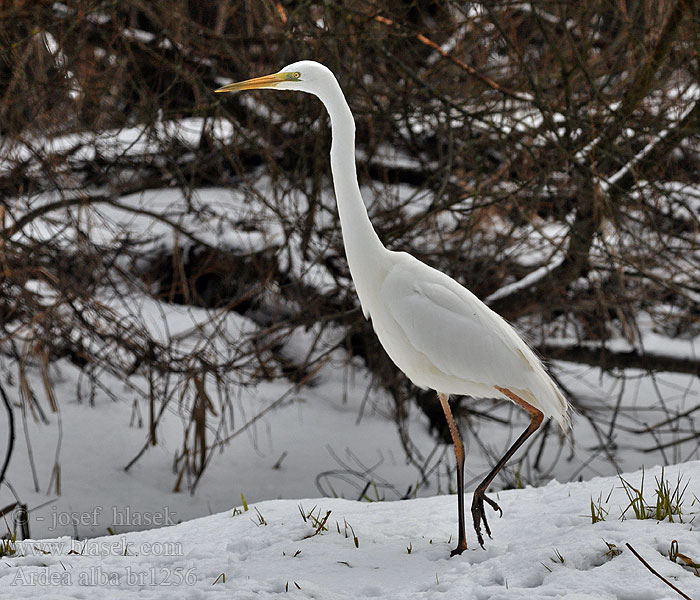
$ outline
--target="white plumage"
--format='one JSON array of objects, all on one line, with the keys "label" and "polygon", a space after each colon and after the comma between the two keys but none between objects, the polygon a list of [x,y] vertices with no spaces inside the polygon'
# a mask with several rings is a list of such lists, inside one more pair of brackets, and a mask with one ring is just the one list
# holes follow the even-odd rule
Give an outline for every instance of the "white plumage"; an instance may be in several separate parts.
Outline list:
[{"label": "white plumage", "polygon": [[417,386],[451,394],[510,399],[493,386],[510,389],[548,417],[552,417],[564,428],[568,423],[568,403],[531,349],[504,319],[485,305],[467,289],[445,274],[422,263],[407,253],[392,253],[388,260],[390,264],[376,299],[368,307],[376,332],[384,348],[395,363]]},{"label": "white plumage", "polygon": [[393,252],[383,246],[372,226],[360,193],[355,166],[355,126],[353,117],[337,80],[329,69],[317,62],[301,61],[287,66],[277,73],[225,86],[215,91],[227,92],[251,89],[277,89],[302,91],[316,95],[324,104],[330,116],[332,129],[331,168],[348,264],[365,316],[370,319],[381,343],[392,360],[417,386],[436,390],[447,419],[454,442],[457,467],[459,534],[458,546],[452,554],[459,554],[467,547],[464,524],[463,483],[464,448],[448,402],[449,394],[508,399],[525,408],[531,416],[531,424],[475,490],[471,510],[478,541],[483,546],[481,523],[490,536],[490,531],[484,510],[484,501],[500,512],[498,505],[484,494],[497,473],[526,439],[536,431],[545,416],[553,418],[565,429],[569,424],[569,404],[534,353],[508,323],[452,278],[403,252]]}]

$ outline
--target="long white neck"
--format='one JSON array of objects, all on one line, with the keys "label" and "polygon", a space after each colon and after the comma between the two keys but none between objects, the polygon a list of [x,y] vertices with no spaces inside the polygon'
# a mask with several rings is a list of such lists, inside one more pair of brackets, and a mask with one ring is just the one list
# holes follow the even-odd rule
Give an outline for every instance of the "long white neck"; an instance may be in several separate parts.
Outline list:
[{"label": "long white neck", "polygon": [[332,175],[346,254],[350,270],[365,316],[369,315],[373,294],[378,288],[390,253],[381,243],[369,219],[359,188],[355,159],[355,124],[353,116],[337,81],[326,89],[320,98],[330,115],[332,132],[332,144],[330,154]]}]

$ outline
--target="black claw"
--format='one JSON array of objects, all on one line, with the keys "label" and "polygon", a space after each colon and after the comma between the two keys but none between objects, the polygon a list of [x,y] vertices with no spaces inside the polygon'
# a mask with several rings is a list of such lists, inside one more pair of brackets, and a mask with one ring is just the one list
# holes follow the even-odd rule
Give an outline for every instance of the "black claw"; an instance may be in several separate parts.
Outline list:
[{"label": "black claw", "polygon": [[485,549],[483,538],[481,531],[481,523],[483,522],[484,528],[490,539],[491,537],[491,532],[485,512],[484,505],[485,500],[494,510],[499,512],[499,516],[502,516],[502,511],[499,505],[491,499],[482,491],[477,490],[474,494],[471,512],[472,512],[474,527],[477,537],[477,539],[482,549]]},{"label": "black claw", "polygon": [[502,517],[502,510],[498,504],[487,496],[483,495],[482,497],[494,510],[499,512],[499,517]]},{"label": "black claw", "polygon": [[475,526],[475,530],[477,535],[477,540],[482,549],[485,549],[483,537],[481,533],[480,527],[479,527],[477,523]]},{"label": "black claw", "polygon": [[483,508],[483,504],[482,502],[480,511],[481,515],[481,519],[483,522],[484,528],[490,539],[491,537],[491,533],[489,525]]}]

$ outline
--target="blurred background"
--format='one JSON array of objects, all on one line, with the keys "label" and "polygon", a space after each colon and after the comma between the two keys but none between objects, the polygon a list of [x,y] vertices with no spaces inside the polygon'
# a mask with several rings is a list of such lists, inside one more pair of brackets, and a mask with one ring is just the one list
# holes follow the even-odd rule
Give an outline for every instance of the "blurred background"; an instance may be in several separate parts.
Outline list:
[{"label": "blurred background", "polygon": [[[413,387],[391,363],[362,314],[347,270],[330,178],[328,117],[313,96],[265,91],[216,96],[212,90],[228,82],[266,74],[302,58],[322,61],[335,72],[357,120],[357,170],[371,218],[385,246],[407,251],[458,280],[515,325],[544,359],[576,409],[573,433],[567,438],[547,423],[496,482],[500,488],[579,478],[700,458],[700,308],[700,15],[697,0],[624,0],[472,3],[428,0],[315,2],[262,0],[10,2],[0,4],[0,381],[2,388],[0,511],[53,509],[144,499],[143,507],[176,504],[185,517],[233,507],[244,490],[250,499],[331,495],[377,501],[448,492],[454,487],[450,439],[437,398]],[[528,423],[516,407],[484,399],[456,398],[456,409],[468,447],[468,484],[474,485]],[[105,532],[104,527],[78,529],[69,519],[63,531],[80,536]],[[381,454],[360,455],[379,439],[387,440]]]}]

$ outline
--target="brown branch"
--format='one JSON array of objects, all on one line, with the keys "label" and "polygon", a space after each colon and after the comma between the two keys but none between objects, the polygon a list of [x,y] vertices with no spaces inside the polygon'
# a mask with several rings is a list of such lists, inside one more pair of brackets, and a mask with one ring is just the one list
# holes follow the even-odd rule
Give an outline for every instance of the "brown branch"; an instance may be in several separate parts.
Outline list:
[{"label": "brown branch", "polygon": [[[576,217],[569,231],[569,245],[564,260],[546,275],[525,288],[518,289],[489,303],[491,308],[506,318],[511,320],[541,310],[542,298],[547,298],[550,305],[562,299],[567,287],[587,269],[590,247],[604,217],[618,210],[618,200],[631,190],[648,171],[655,169],[659,161],[670,154],[683,140],[696,131],[700,120],[700,100],[695,105],[673,129],[672,133],[658,142],[655,147],[634,166],[630,168],[613,183],[604,198],[599,186],[590,188],[591,179],[585,179],[584,184],[585,188],[578,203]],[[697,373],[695,369],[691,371],[678,371]]]},{"label": "brown branch", "polygon": [[683,592],[664,577],[659,573],[628,543],[626,543],[627,548],[635,555],[650,572],[660,579],[675,591],[682,597],[688,600],[692,600],[692,598]]},{"label": "brown branch", "polygon": [[[210,451],[207,453],[205,461],[202,465],[193,482],[190,489],[190,494],[194,495],[197,486],[206,468],[214,453],[215,446],[222,446],[227,444],[233,439],[248,429],[264,416],[268,413],[274,410],[287,400],[291,394],[295,393],[309,381],[328,361],[329,356],[316,364],[310,372],[292,386],[284,393],[274,401],[255,415],[239,428],[223,439],[218,440],[210,446]],[[203,452],[207,449],[205,446]]]},{"label": "brown branch", "polygon": [[673,127],[672,132],[656,142],[653,148],[635,164],[630,166],[614,183],[608,191],[608,204],[633,187],[639,180],[644,178],[645,171],[650,168],[654,168],[666,157],[670,155],[671,151],[678,147],[683,140],[690,135],[697,134],[697,130],[700,123],[700,100],[696,100],[695,104],[679,122]]},{"label": "brown branch", "polygon": [[592,348],[578,345],[574,346],[561,346],[545,344],[537,347],[537,352],[551,360],[561,360],[597,366],[604,370],[617,369],[640,369],[649,372],[672,372],[696,375],[700,376],[700,361],[691,359],[648,353],[640,354],[635,350],[627,352],[612,352],[604,347]]},{"label": "brown branch", "polygon": [[612,147],[623,127],[627,126],[628,120],[641,101],[648,95],[653,78],[668,57],[680,25],[683,21],[683,16],[687,11],[691,15],[696,14],[698,0],[678,0],[671,11],[657,42],[647,61],[642,64],[632,78],[632,84],[624,93],[620,107],[614,114],[614,120],[606,128],[605,134],[599,143],[592,146],[588,156],[592,158],[594,153],[598,151],[602,152],[604,156],[615,156]]},{"label": "brown branch", "polygon": [[[211,248],[210,244],[199,238],[191,231],[160,213],[146,208],[126,205],[119,202],[119,197],[128,195],[135,192],[121,191],[117,195],[107,194],[97,194],[89,195],[85,194],[71,198],[65,198],[52,202],[46,203],[21,215],[12,225],[0,231],[0,239],[9,239],[35,220],[55,211],[75,206],[84,206],[98,204],[106,204],[127,212],[150,217],[167,225],[193,242],[205,248]],[[146,188],[138,186],[138,191],[142,191]]]},{"label": "brown branch", "polygon": [[15,426],[13,409],[4,388],[0,383],[0,395],[6,408],[8,415],[9,430],[8,437],[8,446],[2,468],[0,470],[0,485],[3,481],[13,452],[15,440]]},{"label": "brown branch", "polygon": [[524,288],[519,288],[504,296],[497,298],[488,304],[491,308],[508,320],[513,320],[524,315],[541,311],[543,299],[550,305],[561,300],[570,284],[583,274],[589,265],[589,252],[596,233],[600,226],[601,217],[599,188],[593,189],[587,184],[588,191],[583,193],[578,205],[575,218],[568,232],[569,243],[563,261],[541,278]]},{"label": "brown branch", "polygon": [[[481,83],[490,88],[511,97],[521,100],[526,100],[515,92],[501,85],[479,72],[473,67],[448,53],[444,50],[435,42],[423,34],[418,33],[414,35],[418,41],[436,51],[443,57],[462,69],[480,81]],[[396,23],[390,19],[379,15],[375,15],[374,20],[397,30],[401,29],[401,25]]]}]

